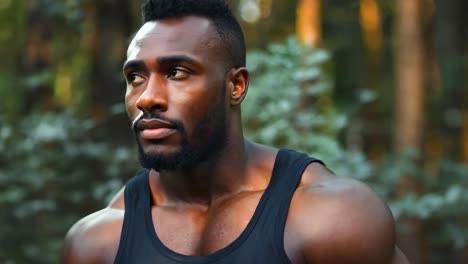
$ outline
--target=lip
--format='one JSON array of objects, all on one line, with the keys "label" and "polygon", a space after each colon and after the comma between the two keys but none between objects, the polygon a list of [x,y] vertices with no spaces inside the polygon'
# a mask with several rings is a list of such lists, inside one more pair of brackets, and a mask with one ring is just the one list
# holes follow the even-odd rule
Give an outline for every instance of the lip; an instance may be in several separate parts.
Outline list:
[{"label": "lip", "polygon": [[176,130],[175,126],[168,122],[160,119],[144,119],[140,121],[139,121],[136,127],[140,130],[140,134],[143,139],[152,140],[162,139],[167,137],[176,132]]},{"label": "lip", "polygon": [[174,133],[176,131],[175,129],[165,128],[157,128],[155,129],[143,129],[140,133],[141,137],[144,139],[149,140],[153,140],[162,139],[167,137]]}]

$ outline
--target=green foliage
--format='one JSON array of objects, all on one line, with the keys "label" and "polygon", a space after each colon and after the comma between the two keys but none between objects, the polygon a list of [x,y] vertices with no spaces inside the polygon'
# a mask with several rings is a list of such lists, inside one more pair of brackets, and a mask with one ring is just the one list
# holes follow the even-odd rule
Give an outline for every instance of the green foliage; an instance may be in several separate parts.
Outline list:
[{"label": "green foliage", "polygon": [[[311,50],[299,44],[294,37],[289,37],[285,44],[272,44],[267,51],[251,51],[248,55],[248,67],[251,72],[252,78],[247,98],[243,106],[243,110],[246,135],[253,140],[262,143],[279,147],[286,147],[312,154],[317,157],[326,157],[327,164],[339,172],[345,171],[348,176],[350,172],[358,178],[365,178],[369,176],[371,170],[369,161],[360,153],[347,153],[341,146],[337,138],[339,134],[347,125],[351,116],[341,112],[331,103],[333,83],[324,69],[330,61],[330,54],[324,50]],[[363,91],[354,98],[355,107],[350,107],[355,109],[364,103],[373,99],[374,95],[368,91]]]},{"label": "green foliage", "polygon": [[[284,45],[271,45],[267,51],[254,51],[248,55],[248,65],[253,77],[243,111],[247,135],[255,141],[279,147],[286,147],[303,151],[323,160],[338,175],[350,176],[365,182],[387,201],[396,219],[404,215],[413,216],[426,220],[428,226],[434,227],[428,233],[428,241],[431,248],[431,255],[433,259],[448,251],[462,248],[468,241],[467,207],[468,199],[468,166],[449,161],[444,161],[425,167],[413,161],[420,159],[417,151],[408,151],[397,154],[389,154],[380,161],[369,161],[364,154],[345,150],[337,139],[337,135],[348,126],[351,115],[365,103],[373,100],[376,95],[365,90],[354,98],[347,98],[349,109],[353,109],[353,113],[343,114],[329,101],[332,94],[332,83],[323,70],[329,60],[329,56],[324,50],[310,50],[302,46],[293,38],[289,38]],[[398,184],[402,175],[412,175],[421,183],[422,189],[419,193],[396,194]],[[405,232],[405,226],[399,226],[399,232]]]},{"label": "green foliage", "polygon": [[117,190],[123,186],[123,176],[128,177],[134,173],[136,168],[135,154],[132,150],[122,147],[115,147],[100,140],[92,139],[96,124],[89,120],[79,120],[69,113],[36,113],[28,116],[19,122],[11,125],[3,121],[0,130],[0,202],[2,224],[0,230],[0,263],[57,263],[63,239],[67,229],[80,218],[102,207]]},{"label": "green foliage", "polygon": [[23,44],[23,34],[25,26],[24,18],[26,13],[24,1],[0,1],[0,57],[2,58],[2,62],[0,65],[0,98],[2,98],[2,102],[0,104],[0,113],[14,113],[20,109],[23,103],[21,99],[23,95],[23,90],[18,87],[18,83],[20,79],[17,75],[18,71],[17,67]]},{"label": "green foliage", "polygon": [[[248,56],[248,67],[253,76],[246,101],[243,105],[244,120],[246,125],[246,134],[255,141],[260,141],[269,145],[284,146],[311,153],[318,153],[322,156],[328,156],[337,157],[341,151],[335,139],[338,131],[346,124],[346,117],[336,112],[329,100],[329,95],[331,91],[332,83],[325,77],[321,65],[329,60],[329,54],[321,49],[311,52],[297,43],[294,38],[289,38],[285,45],[271,45],[266,53],[261,51],[251,51]],[[312,140],[307,136],[312,133],[321,140]]]}]

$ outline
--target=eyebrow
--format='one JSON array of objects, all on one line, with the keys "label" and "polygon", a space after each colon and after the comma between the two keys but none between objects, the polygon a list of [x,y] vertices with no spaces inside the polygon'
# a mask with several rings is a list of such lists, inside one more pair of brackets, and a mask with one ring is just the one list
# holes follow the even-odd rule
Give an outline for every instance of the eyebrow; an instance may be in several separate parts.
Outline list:
[{"label": "eyebrow", "polygon": [[[181,63],[185,63],[192,64],[196,66],[200,66],[200,63],[194,59],[188,56],[184,55],[175,55],[171,56],[167,56],[161,57],[156,58],[156,62],[160,65],[168,65]],[[134,68],[138,69],[145,68],[145,64],[144,64],[143,60],[131,60],[125,62],[122,68],[123,71],[130,68],[134,69]]]},{"label": "eyebrow", "polygon": [[130,60],[125,62],[122,68],[122,71],[126,71],[125,70],[130,68],[133,69],[141,69],[145,67],[144,62],[141,60]]},{"label": "eyebrow", "polygon": [[160,57],[156,59],[157,63],[162,65],[182,63],[186,63],[198,65],[200,64],[194,59],[188,56],[184,55],[173,55],[175,56],[170,56]]}]

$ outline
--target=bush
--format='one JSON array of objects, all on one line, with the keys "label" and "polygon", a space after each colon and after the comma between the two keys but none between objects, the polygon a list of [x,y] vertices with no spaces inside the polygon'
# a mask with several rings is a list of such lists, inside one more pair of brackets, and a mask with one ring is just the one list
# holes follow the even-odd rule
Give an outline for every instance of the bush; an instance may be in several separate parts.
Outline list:
[{"label": "bush", "polygon": [[1,245],[0,250],[0,263],[57,263],[65,233],[72,224],[85,215],[103,207],[110,196],[123,186],[122,176],[132,175],[135,171],[136,160],[133,150],[123,147],[114,147],[101,141],[91,140],[95,124],[88,120],[79,120],[69,113],[34,113],[17,123],[10,125],[3,120],[0,130],[0,196],[1,218],[4,222],[0,228]]}]

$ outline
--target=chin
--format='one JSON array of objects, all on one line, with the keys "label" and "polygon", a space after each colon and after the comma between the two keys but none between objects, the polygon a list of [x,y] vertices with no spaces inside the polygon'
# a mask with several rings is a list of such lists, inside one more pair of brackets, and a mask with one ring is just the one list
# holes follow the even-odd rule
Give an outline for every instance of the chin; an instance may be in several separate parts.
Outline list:
[{"label": "chin", "polygon": [[171,147],[161,146],[139,146],[139,160],[142,167],[149,169],[153,169],[157,171],[166,170],[170,170],[187,169],[195,166],[197,158],[189,151],[184,151],[183,147]]},{"label": "chin", "polygon": [[181,151],[181,147],[173,146],[161,145],[157,144],[159,145],[150,145],[142,146],[142,154],[146,155],[147,156],[167,156],[167,157],[175,155]]}]

